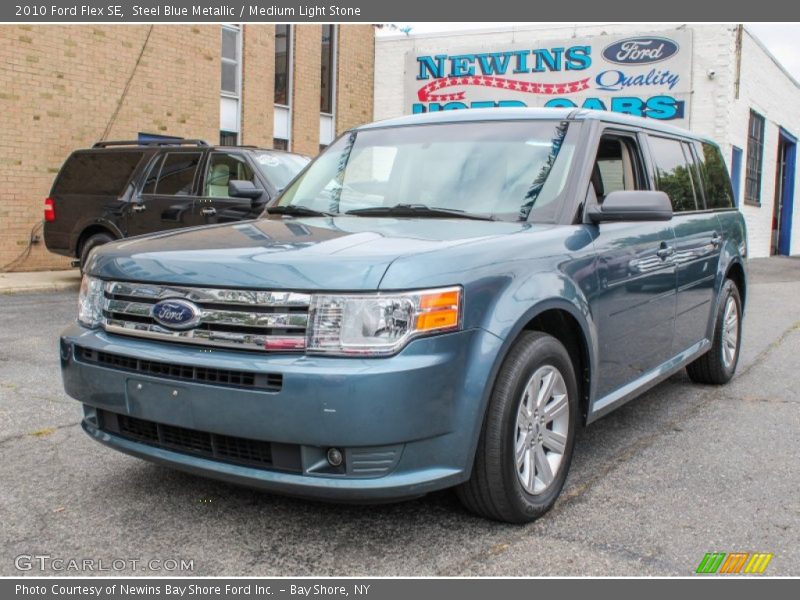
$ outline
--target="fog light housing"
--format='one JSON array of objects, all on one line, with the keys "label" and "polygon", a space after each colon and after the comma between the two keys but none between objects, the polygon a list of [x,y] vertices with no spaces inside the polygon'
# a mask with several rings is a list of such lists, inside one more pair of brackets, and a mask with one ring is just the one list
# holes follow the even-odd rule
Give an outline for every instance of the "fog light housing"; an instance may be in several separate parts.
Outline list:
[{"label": "fog light housing", "polygon": [[327,460],[330,465],[334,467],[338,467],[342,465],[343,461],[343,453],[337,448],[329,448],[326,455]]}]

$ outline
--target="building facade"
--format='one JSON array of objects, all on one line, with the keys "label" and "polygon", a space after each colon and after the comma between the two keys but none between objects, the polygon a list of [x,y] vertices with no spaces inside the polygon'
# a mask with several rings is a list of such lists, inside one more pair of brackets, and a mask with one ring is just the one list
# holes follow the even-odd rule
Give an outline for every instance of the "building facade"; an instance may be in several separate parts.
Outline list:
[{"label": "building facade", "polygon": [[714,139],[720,144],[731,175],[736,201],[748,224],[750,257],[800,253],[800,216],[793,211],[794,199],[800,197],[800,183],[797,176],[797,138],[800,134],[800,86],[745,27],[734,24],[686,25],[599,24],[571,26],[534,25],[440,34],[382,37],[376,42],[374,114],[376,119],[430,111],[496,106],[572,106],[615,111],[668,121]]},{"label": "building facade", "polygon": [[42,206],[58,170],[71,151],[104,139],[142,139],[159,136],[198,138],[214,143],[275,147],[314,156],[342,130],[372,120],[373,100],[374,29],[372,25],[242,25],[0,26],[0,104],[4,126],[0,138],[0,270],[32,270],[68,267],[69,260],[47,253],[41,238]]}]

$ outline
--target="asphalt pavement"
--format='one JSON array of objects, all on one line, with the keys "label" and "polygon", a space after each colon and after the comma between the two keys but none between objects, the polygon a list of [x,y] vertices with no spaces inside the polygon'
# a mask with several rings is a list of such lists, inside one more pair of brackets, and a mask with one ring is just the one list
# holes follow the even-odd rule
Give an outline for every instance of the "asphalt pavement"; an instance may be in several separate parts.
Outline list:
[{"label": "asphalt pavement", "polygon": [[[40,570],[18,571],[16,556],[48,555],[52,559],[109,561],[192,560],[190,572],[129,569],[95,574],[202,575],[414,575],[692,575],[706,552],[773,552],[766,574],[800,576],[800,259],[751,260],[742,354],[737,377],[725,387],[698,386],[679,374],[579,433],[573,465],[563,494],[549,515],[522,528],[481,520],[462,509],[451,492],[440,492],[411,502],[374,506],[343,506],[285,498],[188,475],[122,455],[93,442],[80,430],[80,404],[66,396],[61,385],[57,345],[59,332],[76,314],[75,291],[0,296],[0,575],[43,574]],[[52,569],[44,574],[93,574]]]}]

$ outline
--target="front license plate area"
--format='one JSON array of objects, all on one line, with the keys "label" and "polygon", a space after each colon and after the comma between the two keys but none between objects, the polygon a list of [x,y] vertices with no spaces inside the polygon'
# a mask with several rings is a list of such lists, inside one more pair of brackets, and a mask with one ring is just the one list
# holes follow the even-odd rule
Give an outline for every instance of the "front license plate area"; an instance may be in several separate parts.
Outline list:
[{"label": "front license plate area", "polygon": [[132,378],[126,380],[126,402],[129,415],[139,418],[156,422],[190,428],[194,428],[194,419],[191,402],[187,389],[180,385],[149,382]]}]

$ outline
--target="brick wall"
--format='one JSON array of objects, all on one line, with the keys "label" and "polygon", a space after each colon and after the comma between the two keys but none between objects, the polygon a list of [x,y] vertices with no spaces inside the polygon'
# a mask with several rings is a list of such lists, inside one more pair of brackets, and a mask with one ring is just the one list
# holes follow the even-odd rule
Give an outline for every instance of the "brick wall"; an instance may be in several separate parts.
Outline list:
[{"label": "brick wall", "polygon": [[[138,67],[136,63],[150,27],[140,26],[0,26],[0,110],[5,115],[0,147],[0,268],[14,259],[27,246],[30,230],[42,217],[43,202],[63,161],[73,149],[88,146],[101,139],[112,118],[129,77],[133,74],[128,92],[108,133],[108,139],[135,139],[139,131],[217,140],[219,127],[219,26],[154,26]],[[33,246],[29,257],[16,270],[67,267],[68,260],[47,252],[42,241]],[[193,90],[192,94],[175,94],[175,90]]]},{"label": "brick wall", "polygon": [[243,25],[243,36],[242,95],[241,139],[239,143],[271,148],[273,143],[274,95],[274,80],[275,60],[274,56],[275,34],[274,25]]},{"label": "brick wall", "polygon": [[337,134],[349,128],[372,120],[373,110],[373,82],[375,37],[373,25],[353,25],[340,28],[337,47],[338,61],[336,96],[336,128]]},{"label": "brick wall", "polygon": [[305,25],[293,27],[293,54],[294,58],[293,73],[292,106],[292,151],[314,156],[319,152],[319,127],[321,72],[321,25]]},{"label": "brick wall", "polygon": [[[32,228],[42,220],[43,202],[62,163],[72,150],[88,146],[102,138],[108,127],[107,139],[135,139],[140,132],[201,138],[213,143],[219,140],[220,66],[221,26],[215,25],[150,25],[0,26],[0,110],[4,116],[0,145],[0,270],[26,249]],[[241,143],[271,147],[273,137],[274,25],[244,25],[243,31]],[[337,130],[372,119],[373,28],[369,25],[341,26],[338,51],[343,62],[337,72]],[[318,153],[321,31],[319,25],[301,25],[294,28],[294,63],[293,150],[313,155]],[[70,260],[48,253],[40,241],[14,270],[32,270],[67,267]],[[110,127],[111,121],[127,84],[129,88]]]}]

